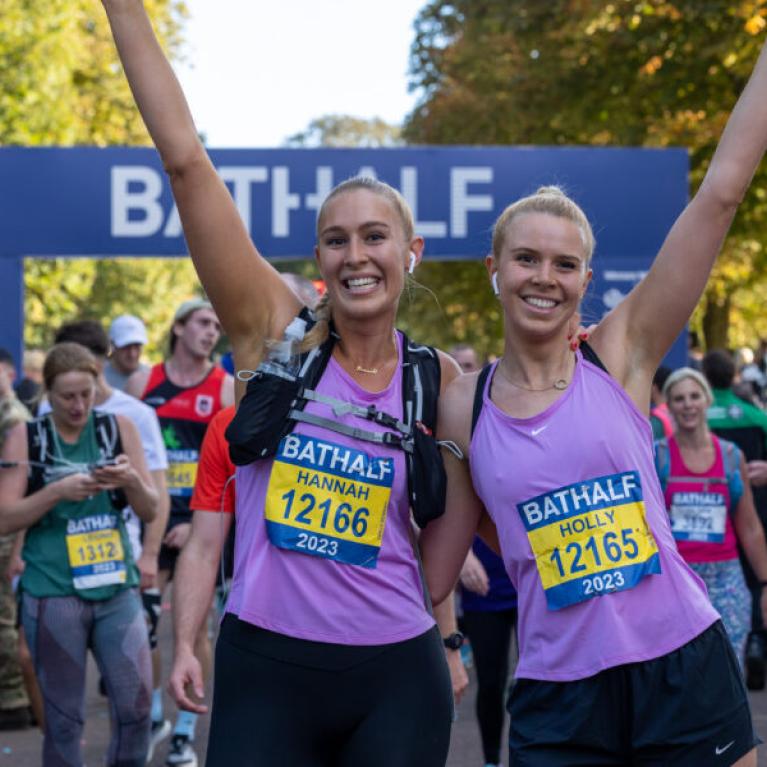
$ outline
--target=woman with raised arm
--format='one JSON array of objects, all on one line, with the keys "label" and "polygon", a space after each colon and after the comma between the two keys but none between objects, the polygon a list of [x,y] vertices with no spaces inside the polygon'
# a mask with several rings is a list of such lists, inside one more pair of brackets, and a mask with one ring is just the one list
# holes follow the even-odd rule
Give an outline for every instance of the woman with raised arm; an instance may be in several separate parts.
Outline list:
[{"label": "woman with raised arm", "polygon": [[567,347],[567,325],[589,286],[594,237],[583,211],[557,187],[546,187],[506,208],[496,223],[487,270],[504,309],[504,356],[483,375],[461,376],[440,401],[440,436],[458,443],[467,461],[446,454],[449,482],[447,513],[427,528],[422,541],[427,581],[436,600],[454,585],[484,507],[496,525],[505,566],[519,593],[519,663],[511,703],[511,765],[663,764],[667,765],[756,764],[755,736],[736,658],[700,579],[688,568],[675,547],[653,461],[651,431],[647,419],[652,375],[698,302],[726,233],[767,146],[767,59],[763,51],[751,78],[732,113],[701,186],[670,231],[647,277],[593,330],[589,346],[574,353]]},{"label": "woman with raised arm", "polygon": [[98,369],[93,354],[77,343],[59,343],[47,353],[43,368],[44,385],[52,413],[13,427],[0,453],[5,466],[0,471],[0,533],[27,530],[22,554],[25,565],[20,581],[22,620],[44,702],[44,736],[42,758],[43,767],[80,767],[84,718],[87,650],[92,650],[108,693],[113,729],[105,764],[112,766],[144,767],[149,746],[151,678],[149,643],[138,590],[139,578],[121,511],[128,503],[146,523],[155,517],[157,502],[136,427],[126,418],[92,410]]},{"label": "woman with raised arm", "polygon": [[[328,291],[316,314],[307,311],[269,263],[254,248],[233,201],[202,146],[182,92],[156,40],[140,0],[103,0],[123,65],[137,103],[169,175],[192,259],[231,342],[239,378],[252,376],[227,435],[237,464],[236,546],[233,583],[217,645],[214,697],[207,765],[226,767],[235,764],[347,765],[353,767],[444,764],[448,748],[452,701],[443,643],[426,606],[413,543],[409,507],[425,490],[413,485],[436,474],[417,473],[412,468],[434,439],[415,427],[414,397],[421,397],[425,414],[432,403],[434,426],[438,390],[458,373],[457,366],[443,353],[411,344],[393,325],[406,274],[420,261],[424,240],[413,232],[413,217],[402,197],[388,185],[364,177],[345,182],[332,191],[319,210],[315,255]],[[205,710],[183,692],[188,682],[200,697],[203,685],[190,645],[209,604],[209,595],[186,591],[178,611],[173,691],[182,706]],[[413,510],[422,523],[438,508]],[[297,368],[305,386],[295,406]]]}]

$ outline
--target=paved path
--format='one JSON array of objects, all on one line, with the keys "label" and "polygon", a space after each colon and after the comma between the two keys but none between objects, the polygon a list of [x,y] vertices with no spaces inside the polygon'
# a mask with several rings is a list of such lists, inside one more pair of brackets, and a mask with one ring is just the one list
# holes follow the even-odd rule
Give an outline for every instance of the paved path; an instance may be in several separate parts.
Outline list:
[{"label": "paved path", "polygon": [[[473,707],[475,688],[473,672],[470,672],[471,687],[458,708],[458,719],[453,728],[450,752],[447,767],[483,767],[483,759]],[[94,665],[91,661],[88,671],[88,692],[86,706],[87,721],[84,739],[84,754],[87,767],[98,767],[103,764],[103,756],[109,736],[109,721],[106,702],[97,692],[97,673]],[[35,728],[23,731],[0,732],[0,767],[40,767],[41,734]],[[750,694],[757,732],[767,742],[767,691]],[[196,741],[200,767],[204,765],[208,721],[206,716],[199,721]],[[170,615],[165,612],[161,623],[160,640],[166,657],[170,658],[172,642],[170,628]],[[160,744],[150,767],[163,767],[165,758],[164,744]],[[759,767],[767,767],[767,746],[760,746],[759,751]],[[174,716],[175,708],[166,695],[166,716]],[[271,765],[267,767],[282,767],[282,765]]]}]

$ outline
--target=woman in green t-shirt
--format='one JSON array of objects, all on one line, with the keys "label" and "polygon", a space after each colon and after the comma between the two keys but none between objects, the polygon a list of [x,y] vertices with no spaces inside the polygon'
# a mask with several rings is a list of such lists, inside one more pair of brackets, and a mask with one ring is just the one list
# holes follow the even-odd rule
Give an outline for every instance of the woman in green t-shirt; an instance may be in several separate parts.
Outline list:
[{"label": "woman in green t-shirt", "polygon": [[22,619],[45,704],[43,765],[81,765],[80,743],[83,728],[86,654],[91,648],[105,682],[112,711],[113,731],[106,764],[130,767],[144,767],[149,740],[151,677],[147,632],[137,591],[138,576],[123,521],[122,508],[129,503],[141,519],[148,522],[155,516],[157,500],[145,462],[137,430],[128,419],[93,411],[97,365],[91,353],[79,344],[65,343],[54,346],[46,357],[43,374],[52,413],[11,429],[0,453],[4,465],[0,473],[0,534],[27,530],[23,552],[25,569],[21,579]]}]

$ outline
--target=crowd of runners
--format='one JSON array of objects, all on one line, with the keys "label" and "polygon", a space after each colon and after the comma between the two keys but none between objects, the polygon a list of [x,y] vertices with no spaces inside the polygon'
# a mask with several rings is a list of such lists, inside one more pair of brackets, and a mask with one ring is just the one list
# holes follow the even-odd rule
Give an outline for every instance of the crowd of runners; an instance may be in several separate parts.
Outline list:
[{"label": "crowd of runners", "polygon": [[[65,323],[16,397],[11,386],[12,359],[0,359],[0,568],[11,577],[2,581],[3,672],[17,685],[0,717],[20,727],[33,716],[43,731],[43,765],[82,766],[85,660],[94,654],[112,718],[107,765],[143,767],[162,743],[168,764],[194,767],[196,718],[211,713],[206,764],[314,767],[442,767],[447,759],[454,700],[467,686],[454,593],[460,580],[462,616],[479,676],[478,715],[487,765],[500,765],[510,639],[515,634],[519,657],[508,703],[510,765],[755,765],[757,743],[745,686],[764,686],[767,558],[760,491],[767,483],[767,430],[761,405],[763,360],[758,358],[739,389],[732,356],[718,351],[673,372],[658,367],[701,296],[726,233],[767,146],[767,59],[763,53],[728,122],[701,185],[668,234],[649,272],[628,297],[586,333],[578,326],[580,302],[588,289],[595,238],[584,212],[562,189],[550,185],[508,205],[496,222],[485,267],[504,316],[503,354],[482,366],[473,349],[436,350],[394,328],[400,295],[425,246],[404,197],[384,182],[357,176],[333,188],[318,210],[315,255],[325,292],[279,274],[257,251],[223,182],[206,155],[186,102],[139,0],[102,0],[128,82],[166,170],[205,297],[187,300],[174,312],[166,359],[150,367],[141,360],[147,328],[133,315]],[[156,630],[164,597],[173,601],[175,658],[159,658]],[[214,661],[207,622],[218,584],[224,591]],[[213,356],[222,332],[231,346],[230,373]],[[174,722],[162,708],[165,681],[179,707]],[[213,668],[213,699],[203,698]]]}]

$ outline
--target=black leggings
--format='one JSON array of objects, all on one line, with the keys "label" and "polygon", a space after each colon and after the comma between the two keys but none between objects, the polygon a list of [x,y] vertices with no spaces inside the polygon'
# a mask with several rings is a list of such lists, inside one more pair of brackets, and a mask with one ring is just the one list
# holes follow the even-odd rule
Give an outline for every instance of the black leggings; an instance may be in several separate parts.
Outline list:
[{"label": "black leggings", "polygon": [[492,764],[500,764],[500,753],[505,712],[505,694],[507,686],[511,635],[515,625],[517,610],[513,608],[501,611],[485,612],[464,612],[461,621],[464,630],[470,640],[476,669],[478,688],[476,700],[476,713],[479,724],[485,762]]},{"label": "black leggings", "polygon": [[344,767],[444,767],[448,754],[453,703],[451,685],[440,637],[436,627],[419,637],[399,643],[369,647],[336,645],[296,639],[257,628],[229,614],[224,619],[217,643],[213,705],[206,767],[249,766]]}]

